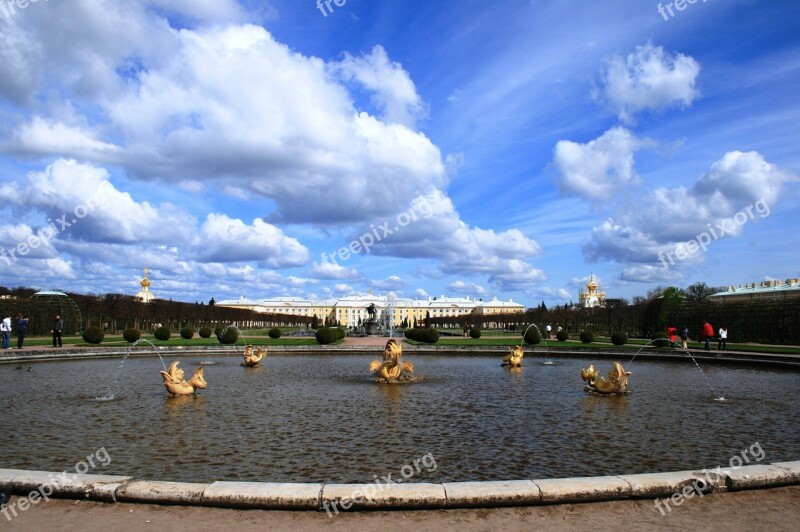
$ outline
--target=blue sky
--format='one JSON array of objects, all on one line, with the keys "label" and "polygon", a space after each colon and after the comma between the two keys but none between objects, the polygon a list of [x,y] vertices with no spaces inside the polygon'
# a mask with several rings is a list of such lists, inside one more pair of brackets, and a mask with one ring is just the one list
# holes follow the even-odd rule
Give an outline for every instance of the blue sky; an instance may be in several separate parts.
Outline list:
[{"label": "blue sky", "polygon": [[800,3],[700,0],[679,10],[670,2],[348,0],[324,15],[313,0],[232,1],[146,0],[50,0],[11,10],[6,0],[0,19],[0,283],[96,293],[137,291],[142,268],[150,267],[155,295],[184,301],[273,296],[331,297],[370,290],[410,297],[449,295],[559,304],[577,300],[577,290],[594,271],[609,297],[634,297],[660,285],[686,286],[699,280],[715,286],[797,277],[800,110]]}]

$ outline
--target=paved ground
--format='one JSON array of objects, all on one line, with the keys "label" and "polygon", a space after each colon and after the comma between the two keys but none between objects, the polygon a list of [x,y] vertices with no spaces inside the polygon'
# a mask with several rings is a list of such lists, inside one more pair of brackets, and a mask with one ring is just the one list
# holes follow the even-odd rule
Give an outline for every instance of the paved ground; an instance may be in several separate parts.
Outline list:
[{"label": "paved ground", "polygon": [[253,510],[247,511],[186,507],[116,504],[54,500],[39,503],[9,521],[0,513],[0,530],[38,531],[43,530],[78,531],[143,531],[166,530],[173,532],[203,530],[323,530],[351,532],[365,530],[412,530],[416,532],[454,530],[459,532],[521,530],[591,531],[642,530],[778,531],[797,531],[800,521],[800,485],[777,489],[708,495],[687,500],[664,516],[657,511],[652,500],[626,501],[586,504],[493,509],[347,513],[328,517],[325,512],[278,512]]}]

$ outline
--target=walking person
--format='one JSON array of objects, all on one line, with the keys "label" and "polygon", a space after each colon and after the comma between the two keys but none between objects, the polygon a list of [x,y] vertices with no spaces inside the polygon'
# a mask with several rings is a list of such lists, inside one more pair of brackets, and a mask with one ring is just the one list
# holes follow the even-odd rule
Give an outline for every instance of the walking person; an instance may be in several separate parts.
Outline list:
[{"label": "walking person", "polygon": [[53,347],[63,347],[62,340],[63,321],[61,318],[60,314],[56,314],[54,321],[54,325],[51,331],[53,338]]},{"label": "walking person", "polygon": [[727,347],[727,342],[728,332],[727,327],[721,326],[718,332],[719,336],[718,345],[717,350],[725,351]]},{"label": "walking person", "polygon": [[27,330],[28,322],[28,318],[24,317],[21,313],[17,315],[17,323],[16,321],[17,329],[17,334],[18,338],[17,347],[18,349],[22,349],[24,340]]},{"label": "walking person", "polygon": [[2,349],[10,349],[10,338],[12,330],[11,317],[5,317],[0,324],[0,332],[2,332]]},{"label": "walking person", "polygon": [[711,351],[710,342],[714,335],[714,330],[710,323],[705,319],[703,326],[702,332],[702,336],[705,340],[705,351]]},{"label": "walking person", "polygon": [[680,333],[681,343],[682,341],[682,347],[684,351],[688,350],[688,345],[689,331],[687,326],[684,326]]}]

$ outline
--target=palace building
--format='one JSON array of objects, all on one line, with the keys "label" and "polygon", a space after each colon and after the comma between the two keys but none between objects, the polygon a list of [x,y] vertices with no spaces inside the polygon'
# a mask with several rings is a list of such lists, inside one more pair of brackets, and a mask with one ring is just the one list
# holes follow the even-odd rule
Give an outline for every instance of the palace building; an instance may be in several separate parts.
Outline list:
[{"label": "palace building", "polygon": [[511,301],[500,301],[495,298],[489,302],[478,299],[440,296],[423,299],[397,298],[390,296],[367,294],[361,294],[321,300],[311,300],[295,297],[280,297],[257,300],[251,300],[243,296],[236,300],[217,301],[216,306],[245,309],[265,313],[276,313],[311,317],[316,316],[322,323],[325,319],[334,320],[342,326],[358,326],[369,318],[368,308],[374,304],[377,320],[385,320],[388,312],[392,314],[394,326],[401,326],[405,320],[412,327],[415,321],[420,324],[427,317],[456,317],[474,315],[490,315],[525,312],[524,305]]},{"label": "palace building", "polygon": [[729,286],[726,291],[719,292],[710,296],[710,301],[718,302],[722,303],[727,302],[735,302],[755,300],[771,300],[775,301],[782,300],[800,298],[800,279],[796,278],[792,278],[785,281],[779,280],[772,280],[755,283],[742,284],[738,286]]}]

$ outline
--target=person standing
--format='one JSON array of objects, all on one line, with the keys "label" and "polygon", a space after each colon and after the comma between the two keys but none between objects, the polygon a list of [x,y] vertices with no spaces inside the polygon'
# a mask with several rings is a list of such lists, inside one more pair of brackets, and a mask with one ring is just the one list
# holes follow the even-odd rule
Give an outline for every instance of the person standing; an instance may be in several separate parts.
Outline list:
[{"label": "person standing", "polygon": [[712,337],[713,339],[714,333],[713,328],[709,322],[705,319],[703,326],[702,335],[705,340],[705,351],[711,351],[710,343]]},{"label": "person standing", "polygon": [[728,332],[727,327],[723,326],[718,330],[719,338],[718,345],[717,349],[720,350],[725,351],[727,347],[727,340]]},{"label": "person standing", "polygon": [[0,324],[0,332],[2,332],[2,349],[10,349],[10,338],[12,330],[11,319],[10,317],[5,317]]},{"label": "person standing", "polygon": [[22,350],[24,340],[27,330],[28,322],[28,318],[24,317],[21,313],[17,315],[17,323],[16,321],[17,329],[18,342],[17,348]]},{"label": "person standing", "polygon": [[667,334],[671,343],[675,344],[677,340],[677,328],[673,326],[671,326],[667,328]]},{"label": "person standing", "polygon": [[552,326],[549,323],[546,327],[547,339],[551,339]]},{"label": "person standing", "polygon": [[63,321],[61,318],[60,314],[56,314],[54,321],[54,325],[51,331],[53,338],[53,347],[63,347],[62,340]]},{"label": "person standing", "polygon": [[688,344],[689,332],[688,327],[684,326],[680,333],[680,337],[682,342],[682,347],[684,351],[688,350]]}]

